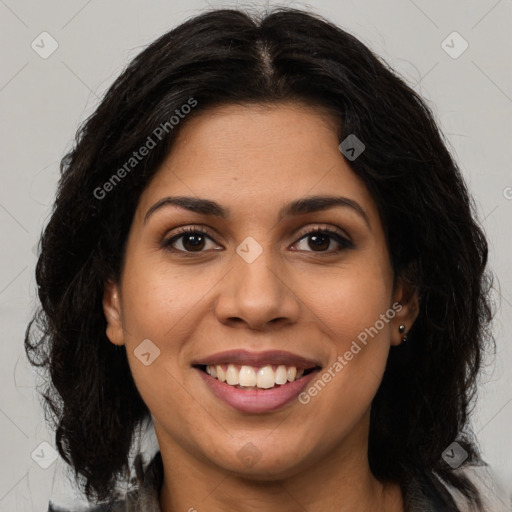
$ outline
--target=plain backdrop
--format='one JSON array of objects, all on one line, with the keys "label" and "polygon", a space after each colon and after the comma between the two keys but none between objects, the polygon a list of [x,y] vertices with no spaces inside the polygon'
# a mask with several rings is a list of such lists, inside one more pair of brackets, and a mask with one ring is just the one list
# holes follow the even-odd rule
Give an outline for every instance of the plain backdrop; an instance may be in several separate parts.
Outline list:
[{"label": "plain backdrop", "polygon": [[[49,215],[59,175],[59,161],[71,145],[78,125],[94,110],[103,94],[129,61],[154,39],[186,19],[211,7],[235,7],[237,3],[200,0],[108,0],[29,1],[0,0],[0,105],[2,150],[0,154],[0,222],[1,238],[0,293],[1,344],[0,373],[0,511],[46,511],[49,498],[69,489],[62,460],[55,458],[54,434],[47,428],[35,387],[36,375],[26,359],[23,346],[24,331],[35,307],[35,282],[36,244]],[[512,0],[388,0],[321,0],[308,3],[282,2],[278,5],[305,7],[323,15],[355,35],[398,70],[430,104],[477,202],[479,216],[490,243],[490,264],[498,279],[499,310],[494,327],[498,355],[489,361],[481,380],[473,422],[483,455],[510,496],[507,507],[512,507],[512,442],[510,438],[512,418],[512,342],[512,266],[511,262],[512,178],[510,159],[512,112],[511,40]],[[251,2],[237,5],[264,8],[278,3]],[[156,446],[150,432],[146,440],[150,453]]]}]

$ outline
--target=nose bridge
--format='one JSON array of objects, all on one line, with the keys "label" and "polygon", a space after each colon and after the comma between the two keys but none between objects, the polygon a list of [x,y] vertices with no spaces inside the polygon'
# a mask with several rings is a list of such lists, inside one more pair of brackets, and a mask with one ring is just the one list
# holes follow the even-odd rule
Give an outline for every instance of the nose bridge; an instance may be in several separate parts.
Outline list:
[{"label": "nose bridge", "polygon": [[227,280],[217,303],[216,314],[219,321],[227,322],[234,319],[242,320],[252,327],[261,327],[270,322],[279,318],[285,318],[289,320],[296,320],[299,310],[299,305],[289,286],[285,281],[286,277],[281,264],[282,260],[277,252],[267,244],[264,248],[254,237],[248,237],[239,244],[234,255],[230,279]]},{"label": "nose bridge", "polygon": [[277,258],[276,252],[268,245],[264,248],[251,237],[240,244],[237,249],[237,256],[234,260],[234,271],[237,275],[236,282],[243,286],[240,289],[247,293],[251,293],[256,296],[258,292],[264,292],[268,302],[270,295],[280,294],[280,290],[282,283],[278,276],[279,270],[279,266],[276,262]]}]

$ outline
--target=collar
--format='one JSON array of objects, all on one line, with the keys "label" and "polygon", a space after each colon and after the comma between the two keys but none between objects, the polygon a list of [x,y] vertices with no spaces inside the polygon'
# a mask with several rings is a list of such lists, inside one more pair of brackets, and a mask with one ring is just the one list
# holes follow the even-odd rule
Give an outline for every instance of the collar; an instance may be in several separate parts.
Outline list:
[{"label": "collar", "polygon": [[[450,494],[446,488],[434,474],[427,472],[417,471],[402,487],[405,511],[410,512],[458,512],[458,509]],[[147,466],[141,486],[136,490],[127,493],[126,498],[119,509],[114,508],[112,512],[161,512],[159,501],[159,495],[163,479],[163,465],[160,451],[158,451]]]}]

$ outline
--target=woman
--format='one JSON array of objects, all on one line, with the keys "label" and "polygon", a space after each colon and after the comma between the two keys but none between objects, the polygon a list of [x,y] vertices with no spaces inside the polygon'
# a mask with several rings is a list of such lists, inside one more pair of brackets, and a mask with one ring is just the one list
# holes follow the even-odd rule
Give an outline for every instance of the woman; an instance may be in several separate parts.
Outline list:
[{"label": "woman", "polygon": [[[27,329],[26,348],[32,363],[46,367],[51,377],[44,398],[55,422],[57,446],[62,457],[72,466],[95,510],[142,511],[219,510],[456,511],[470,505],[484,511],[483,499],[466,470],[481,463],[469,429],[469,410],[492,315],[486,239],[476,220],[471,197],[424,101],[358,40],[319,16],[281,7],[260,19],[238,10],[216,10],[197,16],[161,37],[133,60],[77,135],[76,147],[64,158],[55,208],[44,233],[36,274],[42,309]],[[128,476],[130,451],[137,427],[152,422],[160,448],[148,466],[137,456],[138,482],[126,496],[115,492],[116,485]],[[36,324],[43,333],[31,335]]]}]

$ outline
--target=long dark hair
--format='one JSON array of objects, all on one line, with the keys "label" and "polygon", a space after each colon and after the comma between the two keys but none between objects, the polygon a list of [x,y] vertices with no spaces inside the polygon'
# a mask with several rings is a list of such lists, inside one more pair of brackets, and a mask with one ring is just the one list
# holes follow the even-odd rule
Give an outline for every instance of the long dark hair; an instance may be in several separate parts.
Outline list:
[{"label": "long dark hair", "polygon": [[[61,177],[52,214],[42,236],[36,275],[41,306],[25,331],[25,348],[31,363],[45,369],[50,376],[43,391],[45,411],[55,425],[57,450],[84,480],[87,499],[114,499],[114,485],[126,474],[135,428],[151,416],[132,379],[124,347],[115,346],[106,338],[102,299],[105,281],[120,278],[127,236],[139,196],[170,150],[177,132],[189,118],[221,104],[275,104],[289,100],[328,111],[338,122],[340,140],[354,133],[367,148],[350,166],[364,181],[377,204],[386,231],[394,273],[407,279],[420,295],[420,312],[404,346],[392,347],[383,381],[372,404],[369,443],[369,464],[376,478],[402,483],[418,470],[434,472],[480,507],[479,493],[468,479],[452,470],[440,455],[455,439],[469,454],[466,464],[479,457],[468,426],[479,370],[490,337],[492,274],[486,269],[488,250],[469,192],[425,102],[360,41],[318,15],[282,7],[260,16],[233,9],[213,10],[192,18],[159,38],[137,56],[110,88],[98,107],[78,131],[74,147],[61,161]],[[128,169],[126,163],[151,135],[156,144],[147,155]],[[176,126],[169,121],[183,105],[195,102],[191,112]]]}]

